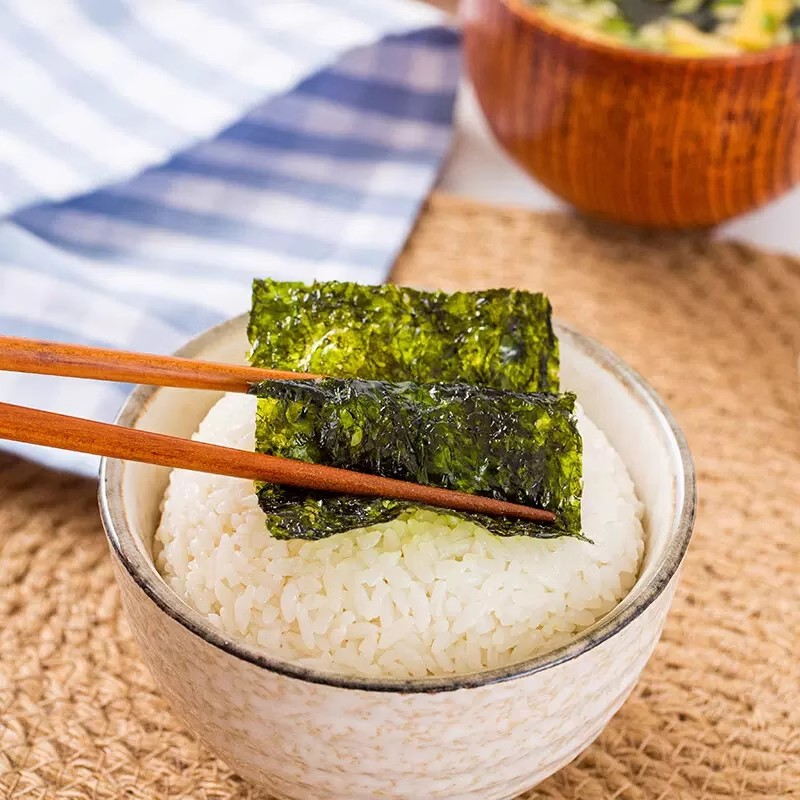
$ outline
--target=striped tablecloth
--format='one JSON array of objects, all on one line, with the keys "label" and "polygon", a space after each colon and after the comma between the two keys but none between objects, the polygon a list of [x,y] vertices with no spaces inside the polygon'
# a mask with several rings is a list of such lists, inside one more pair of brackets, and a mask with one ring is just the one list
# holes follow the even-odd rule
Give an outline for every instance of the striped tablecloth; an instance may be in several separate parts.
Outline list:
[{"label": "striped tablecloth", "polygon": [[[458,36],[435,9],[402,0],[6,0],[0,12],[0,333],[162,352],[172,351],[191,335],[248,307],[251,277],[383,281],[404,242],[448,149],[458,71]],[[98,419],[111,419],[129,388],[125,386],[0,373],[0,400]],[[93,457],[7,444],[7,448],[57,467],[93,474],[98,464]]]}]

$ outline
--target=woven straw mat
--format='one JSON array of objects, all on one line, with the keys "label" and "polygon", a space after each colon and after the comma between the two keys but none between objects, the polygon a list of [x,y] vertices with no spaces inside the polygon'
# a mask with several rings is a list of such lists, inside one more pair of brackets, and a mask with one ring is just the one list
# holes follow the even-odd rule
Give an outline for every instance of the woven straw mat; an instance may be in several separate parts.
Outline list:
[{"label": "woven straw mat", "polygon": [[[800,345],[800,262],[700,236],[631,233],[565,216],[493,209],[438,196],[431,201],[393,275],[397,282],[454,289],[517,286],[547,291],[559,317],[607,344],[648,378],[667,400],[687,434],[699,471],[700,513],[677,597],[661,641],[636,690],[597,741],[585,753],[526,797],[619,800],[800,797],[800,438],[798,368]],[[8,456],[0,456],[0,798],[265,798],[234,775],[188,733],[170,711],[141,662],[122,616],[90,481],[51,472]]]}]

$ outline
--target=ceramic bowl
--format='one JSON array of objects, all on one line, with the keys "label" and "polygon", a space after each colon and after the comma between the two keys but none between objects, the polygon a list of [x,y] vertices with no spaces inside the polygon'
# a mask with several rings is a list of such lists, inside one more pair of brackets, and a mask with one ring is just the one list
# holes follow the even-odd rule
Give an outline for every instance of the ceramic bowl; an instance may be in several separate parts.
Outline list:
[{"label": "ceramic bowl", "polygon": [[[641,379],[602,346],[560,325],[563,386],[576,391],[591,417],[604,430],[627,464],[645,507],[646,553],[641,574],[632,591],[614,610],[563,648],[510,667],[455,677],[381,681],[328,674],[282,662],[228,637],[183,603],[161,579],[152,563],[152,544],[169,472],[163,468],[114,460],[103,462],[100,489],[101,511],[128,622],[157,683],[185,724],[234,770],[279,798],[298,800],[372,800],[376,798],[490,800],[512,797],[545,778],[577,756],[600,732],[628,696],[659,638],[674,592],[694,520],[695,490],[692,462],[683,437],[661,400]],[[182,436],[191,435],[219,393],[140,387],[134,391],[119,415],[120,424]],[[237,318],[202,335],[178,353],[183,356],[242,363],[247,350],[244,318]]]},{"label": "ceramic bowl", "polygon": [[650,53],[590,40],[558,26],[536,11],[528,0],[462,0],[466,65],[485,115],[498,140],[518,163],[548,188],[583,211],[609,220],[651,227],[676,228],[708,226],[755,208],[783,193],[800,180],[800,44],[788,45],[753,54],[708,58],[692,58]]}]

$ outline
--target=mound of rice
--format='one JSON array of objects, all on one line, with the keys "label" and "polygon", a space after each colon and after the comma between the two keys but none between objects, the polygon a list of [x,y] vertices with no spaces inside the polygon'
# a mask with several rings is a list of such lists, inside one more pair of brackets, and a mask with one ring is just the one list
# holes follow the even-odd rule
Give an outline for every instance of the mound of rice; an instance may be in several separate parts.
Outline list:
[{"label": "mound of rice", "polygon": [[[277,540],[269,536],[250,481],[179,470],[173,470],[155,543],[157,568],[178,596],[225,632],[281,659],[341,674],[401,677],[462,673],[511,664],[559,646],[614,607],[634,584],[643,550],[642,510],[626,468],[601,431],[579,410],[579,424],[584,443],[583,528],[595,544],[569,539],[545,540],[495,537],[477,525],[444,514],[422,511],[396,521],[314,542]],[[255,398],[228,394],[211,409],[194,439],[250,450],[254,449]]]}]

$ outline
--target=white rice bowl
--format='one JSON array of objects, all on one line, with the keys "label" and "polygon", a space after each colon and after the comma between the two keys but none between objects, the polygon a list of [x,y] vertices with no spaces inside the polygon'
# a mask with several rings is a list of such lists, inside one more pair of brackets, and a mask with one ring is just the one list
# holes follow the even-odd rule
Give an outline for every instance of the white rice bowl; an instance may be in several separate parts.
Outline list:
[{"label": "white rice bowl", "polygon": [[[182,470],[172,472],[155,541],[156,564],[163,577],[180,598],[224,632],[257,647],[273,657],[343,675],[402,677],[444,676],[510,665],[560,646],[612,609],[634,585],[644,548],[642,508],[624,464],[604,435],[579,408],[577,414],[584,447],[583,530],[594,544],[568,538],[549,540],[495,537],[479,526],[445,514],[420,511],[401,519],[317,541],[277,540],[269,534],[250,481]],[[231,394],[220,399],[201,424],[195,439],[247,450],[254,450],[255,397]]]}]

